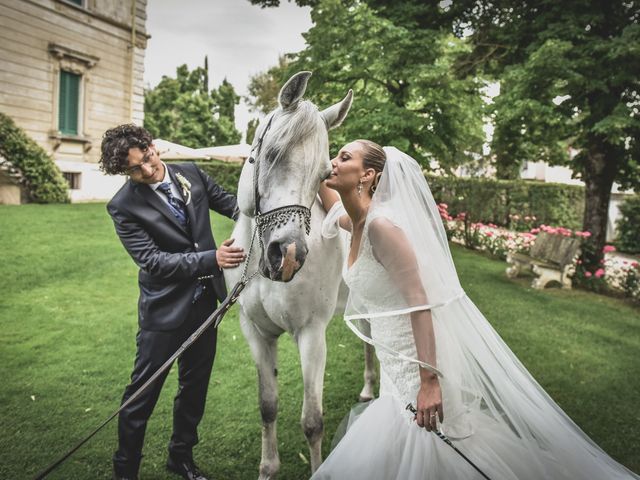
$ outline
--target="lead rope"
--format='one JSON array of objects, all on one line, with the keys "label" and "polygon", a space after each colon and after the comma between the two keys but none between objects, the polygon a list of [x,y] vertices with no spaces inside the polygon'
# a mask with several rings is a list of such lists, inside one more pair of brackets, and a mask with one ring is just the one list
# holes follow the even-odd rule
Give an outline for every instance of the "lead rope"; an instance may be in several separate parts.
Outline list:
[{"label": "lead rope", "polygon": [[[257,225],[253,232],[249,253],[246,258],[241,278],[221,304],[203,323],[153,375],[137,390],[114,412],[103,422],[89,434],[63,455],[35,476],[33,480],[39,480],[43,479],[64,462],[109,423],[125,408],[141,395],[163,372],[170,368],[173,362],[181,355],[213,324],[214,329],[218,327],[224,316],[235,303],[248,283],[258,272],[257,270],[249,276],[246,275],[248,267],[256,232]],[[199,279],[209,278],[212,276],[204,276]]]}]

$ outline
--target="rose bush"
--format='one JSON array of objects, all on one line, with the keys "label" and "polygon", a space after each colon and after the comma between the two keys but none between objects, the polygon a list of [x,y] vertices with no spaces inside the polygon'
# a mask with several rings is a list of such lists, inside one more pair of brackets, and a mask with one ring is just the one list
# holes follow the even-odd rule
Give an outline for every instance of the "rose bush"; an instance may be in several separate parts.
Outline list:
[{"label": "rose bush", "polygon": [[[529,231],[513,231],[498,226],[492,223],[470,222],[465,212],[452,216],[449,212],[448,205],[440,202],[438,209],[448,236],[451,241],[464,245],[468,248],[487,252],[501,259],[505,259],[510,252],[528,252],[540,232],[557,235],[581,238],[583,250],[593,248],[590,238],[591,232],[545,225],[533,226],[534,217],[520,217],[516,215],[512,216],[512,222],[521,222],[518,226],[528,225]],[[571,268],[573,281],[577,285],[594,291],[605,292],[612,290],[623,293],[632,299],[640,300],[640,263],[633,260],[625,260],[615,254],[616,248],[612,245],[606,245],[603,250],[604,258],[596,268],[585,268],[577,256]]]}]

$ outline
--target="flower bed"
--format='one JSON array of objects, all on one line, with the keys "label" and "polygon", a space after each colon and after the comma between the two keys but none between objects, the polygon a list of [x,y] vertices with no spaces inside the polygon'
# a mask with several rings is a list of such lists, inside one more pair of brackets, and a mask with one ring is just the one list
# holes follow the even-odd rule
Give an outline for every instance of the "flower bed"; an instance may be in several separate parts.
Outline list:
[{"label": "flower bed", "polygon": [[[525,216],[521,218],[517,215],[511,216],[512,223],[521,227],[528,227],[528,231],[512,231],[491,223],[469,222],[465,213],[461,213],[455,216],[449,214],[447,204],[439,203],[438,208],[448,236],[450,240],[475,250],[484,251],[504,260],[510,252],[527,253],[541,231],[551,234],[582,238],[586,246],[591,233],[587,231],[577,231],[562,227],[555,227],[544,225],[535,226],[536,216]],[[578,257],[574,261],[572,279],[583,287],[598,291],[605,291],[609,289],[619,292],[635,300],[640,301],[640,265],[638,261],[617,255],[615,247],[607,244],[603,249],[604,257],[601,264],[596,269],[583,267]]]}]

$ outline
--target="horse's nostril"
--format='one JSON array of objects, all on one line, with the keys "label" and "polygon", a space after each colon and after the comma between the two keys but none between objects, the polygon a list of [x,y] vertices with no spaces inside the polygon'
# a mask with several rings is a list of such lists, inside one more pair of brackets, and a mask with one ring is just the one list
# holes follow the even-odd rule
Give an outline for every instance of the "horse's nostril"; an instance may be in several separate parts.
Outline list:
[{"label": "horse's nostril", "polygon": [[268,245],[267,252],[267,257],[270,263],[273,267],[278,268],[282,261],[283,254],[281,250],[281,244],[277,242],[273,242]]}]

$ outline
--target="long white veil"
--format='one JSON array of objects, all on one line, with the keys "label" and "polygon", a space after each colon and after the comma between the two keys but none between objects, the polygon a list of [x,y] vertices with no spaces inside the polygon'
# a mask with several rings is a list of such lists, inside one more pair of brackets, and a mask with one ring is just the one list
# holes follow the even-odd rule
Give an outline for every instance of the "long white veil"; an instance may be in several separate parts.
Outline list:
[{"label": "long white veil", "polygon": [[[529,373],[461,288],[438,209],[421,169],[415,160],[393,147],[385,147],[387,161],[368,213],[365,230],[375,257],[388,267],[404,252],[389,251],[390,243],[376,233],[376,224],[390,224],[401,231],[415,258],[413,265],[399,259],[390,279],[379,272],[372,272],[365,293],[351,289],[344,318],[355,333],[378,348],[409,362],[418,363],[438,373],[443,394],[444,420],[441,429],[453,439],[476,438],[489,449],[490,443],[485,436],[489,429],[511,448],[493,453],[521,478],[576,479],[580,478],[599,479],[640,478],[607,455],[565,414]],[[436,349],[436,365],[427,365],[398,351],[380,339],[372,339],[366,324],[394,318],[409,318],[408,312],[429,309],[432,315]],[[334,210],[325,223],[325,231],[338,214]],[[422,289],[412,288],[406,283],[420,281]],[[418,291],[426,295],[406,293]]]}]

